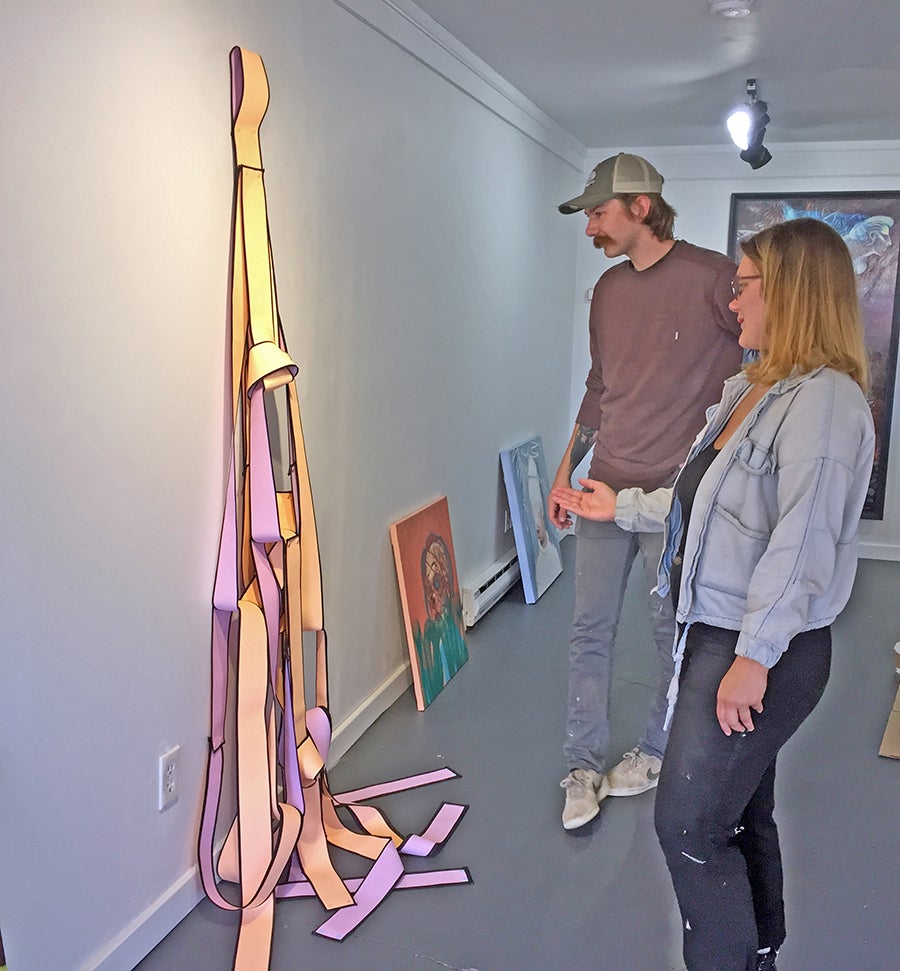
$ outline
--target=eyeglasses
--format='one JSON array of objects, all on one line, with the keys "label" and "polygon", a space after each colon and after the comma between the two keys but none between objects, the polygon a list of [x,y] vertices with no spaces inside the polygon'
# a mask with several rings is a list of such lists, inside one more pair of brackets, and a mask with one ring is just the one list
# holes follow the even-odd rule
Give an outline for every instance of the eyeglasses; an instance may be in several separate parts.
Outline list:
[{"label": "eyeglasses", "polygon": [[749,276],[735,277],[731,282],[731,287],[734,297],[736,298],[740,297],[746,287],[746,283],[749,281],[762,278],[761,275],[747,275]]}]

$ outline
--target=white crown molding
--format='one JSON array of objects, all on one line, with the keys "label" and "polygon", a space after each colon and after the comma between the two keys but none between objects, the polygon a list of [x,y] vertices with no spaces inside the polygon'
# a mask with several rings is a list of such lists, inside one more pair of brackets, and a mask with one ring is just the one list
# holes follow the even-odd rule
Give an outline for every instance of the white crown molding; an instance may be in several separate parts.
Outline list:
[{"label": "white crown molding", "polygon": [[586,149],[582,143],[558,124],[430,17],[409,0],[332,0],[335,4],[365,24],[491,112],[569,164],[579,172],[583,171]]},{"label": "white crown molding", "polygon": [[[900,153],[900,139],[892,140],[801,142],[765,142],[775,150],[791,154],[833,151],[867,153]],[[646,152],[650,153],[662,151],[674,155],[693,155],[697,153],[731,156],[738,153],[734,145],[728,143],[701,145],[657,146],[601,147],[589,147],[586,152],[591,155],[603,152],[616,151],[626,151],[636,153]]]},{"label": "white crown molding", "polygon": [[653,159],[665,160],[663,173],[667,180],[694,181],[726,180],[730,182],[748,182],[748,186],[735,191],[750,191],[754,188],[780,190],[791,179],[845,178],[852,187],[854,179],[873,178],[890,179],[892,184],[883,188],[900,187],[900,139],[884,141],[767,143],[773,155],[773,160],[762,169],[754,171],[739,158],[738,150],[731,144],[681,146],[640,146],[588,149],[585,171],[589,171],[597,161],[619,151],[629,151]]}]

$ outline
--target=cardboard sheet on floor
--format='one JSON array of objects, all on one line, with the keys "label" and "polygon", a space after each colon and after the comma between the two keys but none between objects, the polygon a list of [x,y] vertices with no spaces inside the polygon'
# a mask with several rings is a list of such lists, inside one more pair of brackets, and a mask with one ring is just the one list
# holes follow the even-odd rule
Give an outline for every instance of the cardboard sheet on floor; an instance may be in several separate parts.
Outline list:
[{"label": "cardboard sheet on floor", "polygon": [[900,688],[898,688],[892,710],[889,716],[879,751],[879,755],[888,758],[900,759]]}]

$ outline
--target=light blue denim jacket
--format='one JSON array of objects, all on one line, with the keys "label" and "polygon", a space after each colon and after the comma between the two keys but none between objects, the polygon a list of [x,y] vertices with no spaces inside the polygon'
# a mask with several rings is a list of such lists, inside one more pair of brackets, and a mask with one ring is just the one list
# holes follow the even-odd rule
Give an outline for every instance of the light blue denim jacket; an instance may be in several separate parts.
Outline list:
[{"label": "light blue denim jacket", "polygon": [[[874,451],[874,431],[871,411],[858,385],[849,376],[826,367],[775,383],[719,452],[696,490],[685,549],[677,618],[683,626],[698,622],[740,632],[735,652],[772,668],[796,633],[829,625],[846,605],[856,572],[859,519],[869,485]],[[749,384],[742,373],[726,381],[721,402],[707,411],[707,423],[688,453],[687,462],[718,435]],[[641,496],[624,489],[617,504],[616,521],[626,528],[629,517],[648,526],[668,489]],[[665,522],[666,541],[659,569],[659,594],[669,593],[669,570],[682,538],[681,507],[673,498]]]}]

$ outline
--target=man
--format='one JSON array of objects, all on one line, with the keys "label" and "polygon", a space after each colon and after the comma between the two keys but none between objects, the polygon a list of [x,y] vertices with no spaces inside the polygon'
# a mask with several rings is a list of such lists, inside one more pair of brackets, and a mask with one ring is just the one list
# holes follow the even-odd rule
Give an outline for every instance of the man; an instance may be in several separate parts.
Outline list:
[{"label": "man", "polygon": [[[654,592],[663,536],[658,526],[642,523],[634,496],[670,485],[704,419],[706,408],[719,400],[724,380],[738,371],[741,361],[736,316],[728,309],[735,264],[723,255],[673,238],[674,211],[662,197],[663,176],[642,157],[621,153],[596,165],[582,194],[558,207],[564,215],[583,211],[587,217],[586,233],[608,258],[628,257],[602,274],[594,289],[590,313],[591,365],[575,427],[553,483],[554,489],[571,489],[571,475],[593,445],[589,479],[578,480],[585,489],[595,479],[619,493],[614,523],[579,519],[577,525],[575,602],[570,654],[565,758],[568,766],[563,826],[573,830],[594,818],[605,795],[634,795],[656,786],[666,742],[666,694],[673,670],[674,619],[671,603]],[[605,776],[609,736],[608,715],[611,657],[627,578],[638,551],[642,557],[653,635],[658,655],[658,683],[648,723],[640,742]],[[552,491],[547,503],[550,518],[559,529],[571,526],[571,519]]]}]

